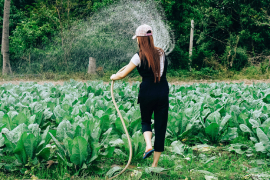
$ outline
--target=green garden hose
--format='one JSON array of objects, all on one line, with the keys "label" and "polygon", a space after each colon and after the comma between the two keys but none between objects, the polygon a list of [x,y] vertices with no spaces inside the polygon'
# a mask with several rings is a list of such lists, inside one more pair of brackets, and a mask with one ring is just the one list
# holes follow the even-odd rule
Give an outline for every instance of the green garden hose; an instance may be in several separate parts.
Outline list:
[{"label": "green garden hose", "polygon": [[[109,179],[109,180],[114,178],[118,176],[124,172],[128,167],[131,161],[132,157],[132,146],[129,134],[128,133],[128,132],[123,119],[118,107],[117,108],[117,104],[116,104],[113,92],[114,80],[112,80],[111,87],[111,94],[112,100],[117,111],[123,125],[128,141],[129,145],[129,150],[130,154],[129,155],[129,159],[127,164],[123,170],[118,174],[110,178]],[[122,68],[116,73],[118,73],[122,71],[126,68],[126,66]]]}]

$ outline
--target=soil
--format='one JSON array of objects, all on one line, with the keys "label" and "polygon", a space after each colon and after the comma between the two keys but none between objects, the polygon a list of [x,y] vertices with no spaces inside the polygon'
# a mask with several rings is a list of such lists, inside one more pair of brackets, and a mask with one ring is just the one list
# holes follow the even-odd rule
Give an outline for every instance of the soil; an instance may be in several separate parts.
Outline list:
[{"label": "soil", "polygon": [[[201,80],[183,81],[167,81],[171,84],[176,85],[191,85],[195,83],[213,83],[218,82],[233,83],[239,83],[244,82],[244,84],[248,85],[252,85],[254,81],[255,85],[257,83],[270,83],[270,79],[257,80],[247,79],[243,79],[241,80],[205,80]],[[36,82],[41,85],[44,85],[44,83],[51,83],[55,85],[63,85],[65,81],[61,80],[57,81],[49,80],[42,81],[38,80],[39,81],[34,80],[32,81],[26,80],[20,79],[22,80],[6,81],[4,80],[0,81],[0,85],[11,83],[17,85],[21,82],[27,83],[32,82]],[[85,83],[88,81],[86,80],[76,80]],[[104,84],[109,84],[109,82],[104,82]],[[134,81],[129,81],[130,84],[134,83],[132,82]]]}]

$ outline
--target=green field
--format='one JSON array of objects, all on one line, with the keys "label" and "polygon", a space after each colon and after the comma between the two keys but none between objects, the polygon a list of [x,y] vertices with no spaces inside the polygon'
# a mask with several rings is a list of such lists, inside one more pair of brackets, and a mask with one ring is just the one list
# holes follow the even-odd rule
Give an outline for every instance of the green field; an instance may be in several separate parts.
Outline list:
[{"label": "green field", "polygon": [[[168,125],[165,144],[165,151],[161,157],[157,168],[150,168],[152,161],[152,157],[143,161],[142,156],[145,149],[144,139],[141,130],[140,110],[137,101],[139,82],[131,84],[119,81],[114,84],[114,95],[131,137],[133,148],[133,158],[130,166],[125,173],[121,175],[118,179],[270,179],[270,84],[260,83],[247,86],[242,83],[238,84],[215,83],[209,84],[197,84],[182,86],[170,85],[170,103]],[[1,98],[0,113],[0,144],[1,150],[0,179],[10,179],[99,179],[114,175],[126,165],[129,152],[127,140],[120,120],[111,100],[110,87],[101,81],[90,81],[84,83],[71,80],[62,86],[50,84],[40,85],[36,83],[5,84],[0,87]]]}]

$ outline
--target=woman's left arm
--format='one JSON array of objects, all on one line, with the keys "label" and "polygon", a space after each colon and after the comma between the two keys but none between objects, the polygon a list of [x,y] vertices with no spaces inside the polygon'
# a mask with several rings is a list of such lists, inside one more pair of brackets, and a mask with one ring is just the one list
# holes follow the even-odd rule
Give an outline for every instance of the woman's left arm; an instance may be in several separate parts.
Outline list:
[{"label": "woman's left arm", "polygon": [[113,74],[110,79],[113,80],[119,80],[125,78],[136,66],[135,64],[130,61],[130,62],[127,66],[123,71],[116,74]]}]

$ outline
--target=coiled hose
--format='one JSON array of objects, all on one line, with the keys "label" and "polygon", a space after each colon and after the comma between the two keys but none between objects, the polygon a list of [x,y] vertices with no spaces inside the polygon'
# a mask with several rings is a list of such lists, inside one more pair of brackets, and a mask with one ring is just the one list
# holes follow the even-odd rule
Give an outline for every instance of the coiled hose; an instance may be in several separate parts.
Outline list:
[{"label": "coiled hose", "polygon": [[[128,140],[129,146],[129,150],[130,154],[129,155],[129,159],[127,164],[123,170],[118,174],[108,179],[110,180],[117,177],[118,176],[124,172],[128,167],[131,161],[132,157],[132,146],[129,134],[126,127],[123,119],[118,107],[117,108],[117,104],[116,104],[113,92],[114,80],[112,80],[111,87],[111,94],[112,100],[117,111],[120,118],[126,134]],[[122,71],[127,67],[125,65],[124,67],[120,69],[117,73],[121,72]]]}]

